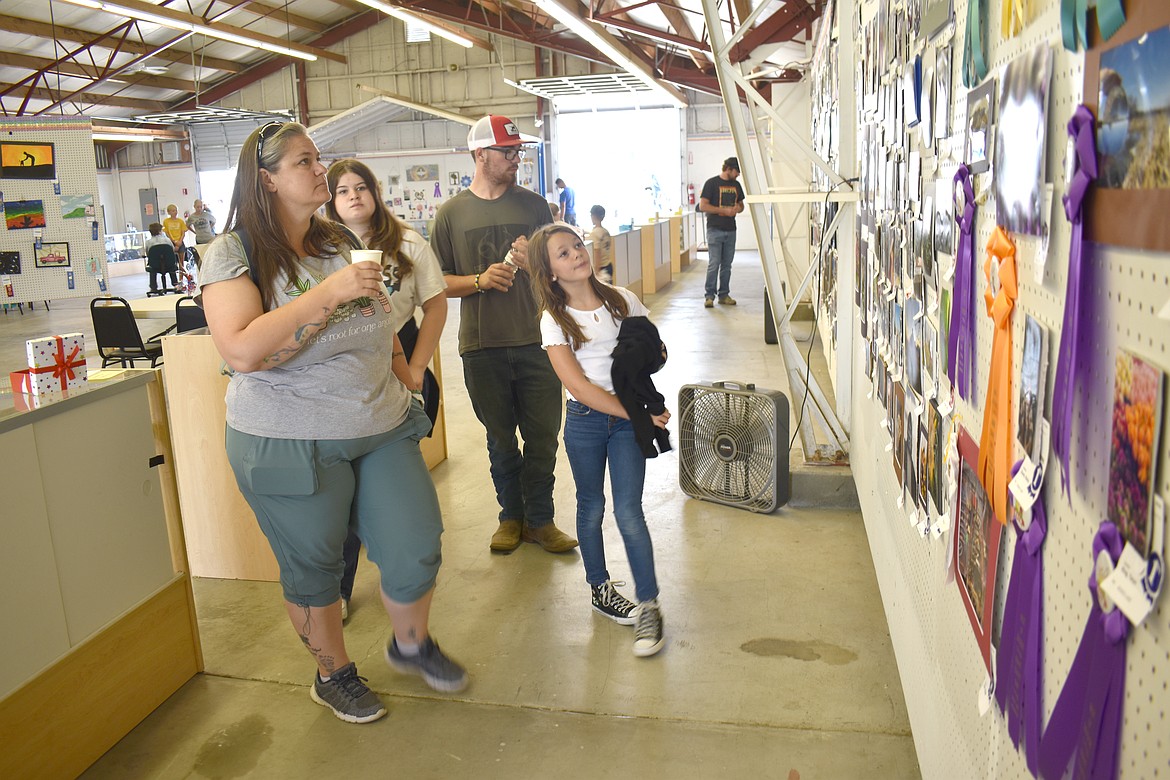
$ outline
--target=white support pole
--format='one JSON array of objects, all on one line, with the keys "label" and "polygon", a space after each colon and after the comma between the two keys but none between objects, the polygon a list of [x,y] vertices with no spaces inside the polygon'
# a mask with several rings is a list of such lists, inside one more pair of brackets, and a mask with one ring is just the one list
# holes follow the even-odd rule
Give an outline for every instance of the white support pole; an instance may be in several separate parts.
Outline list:
[{"label": "white support pole", "polygon": [[[768,233],[769,210],[763,202],[749,202],[764,272],[765,284],[772,304],[778,339],[793,393],[807,399],[806,412],[800,419],[799,431],[806,463],[837,463],[846,457],[848,449],[844,428],[836,418],[795,344],[789,319],[780,315],[788,301],[783,292],[774,243]],[[784,131],[798,151],[821,169],[835,185],[844,181],[775,110],[728,60],[725,36],[718,14],[717,0],[701,0],[715,62],[715,67],[747,192],[755,195],[766,192],[760,181],[760,172],[767,163],[760,153],[761,135],[749,136],[737,91],[737,85],[773,121],[774,126]],[[829,444],[818,446],[813,428],[815,420],[822,428]],[[794,406],[801,402],[792,398]]]}]

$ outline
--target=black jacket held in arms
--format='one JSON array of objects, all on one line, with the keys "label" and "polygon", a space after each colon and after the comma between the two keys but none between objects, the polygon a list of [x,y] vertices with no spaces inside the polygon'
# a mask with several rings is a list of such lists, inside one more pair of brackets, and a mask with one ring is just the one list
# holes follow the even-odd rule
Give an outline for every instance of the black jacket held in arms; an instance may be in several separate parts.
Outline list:
[{"label": "black jacket held in arms", "polygon": [[644,456],[650,458],[672,449],[667,430],[654,426],[651,416],[665,412],[664,398],[657,390],[651,378],[666,362],[666,347],[660,338],[658,330],[647,317],[634,316],[623,319],[614,351],[611,372],[615,394],[628,414],[632,424],[636,440]]}]

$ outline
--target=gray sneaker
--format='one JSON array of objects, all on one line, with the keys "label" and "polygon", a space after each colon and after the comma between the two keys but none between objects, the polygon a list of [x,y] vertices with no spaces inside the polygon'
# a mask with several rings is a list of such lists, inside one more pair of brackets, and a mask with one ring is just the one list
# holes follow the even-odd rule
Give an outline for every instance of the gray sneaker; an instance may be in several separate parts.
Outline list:
[{"label": "gray sneaker", "polygon": [[311,698],[317,703],[330,708],[339,720],[354,723],[365,723],[377,720],[387,714],[387,710],[378,697],[366,685],[366,679],[357,675],[355,663],[351,663],[339,670],[334,672],[327,683],[321,680],[319,673],[315,674],[315,681],[310,690]]},{"label": "gray sneaker", "polygon": [[397,645],[395,637],[386,648],[385,655],[387,663],[398,672],[421,676],[432,689],[443,692],[459,692],[467,687],[469,680],[465,669],[444,654],[429,635],[420,645],[418,654],[413,656],[403,655]]},{"label": "gray sneaker", "polygon": [[661,650],[665,642],[663,621],[660,608],[656,599],[651,601],[639,603],[635,610],[635,641],[633,651],[636,656],[641,657],[652,656]]}]

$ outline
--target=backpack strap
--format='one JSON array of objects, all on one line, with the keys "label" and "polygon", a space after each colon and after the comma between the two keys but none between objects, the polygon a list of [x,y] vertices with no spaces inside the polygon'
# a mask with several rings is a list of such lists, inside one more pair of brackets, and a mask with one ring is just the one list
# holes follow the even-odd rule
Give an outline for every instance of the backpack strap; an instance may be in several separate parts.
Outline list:
[{"label": "backpack strap", "polygon": [[[246,263],[253,283],[259,288],[258,274],[252,262],[252,254],[253,244],[246,228],[241,225],[236,227],[233,232],[239,241],[244,252]],[[336,226],[340,229],[354,249],[362,249],[364,246],[361,240],[353,231],[343,224],[338,222]]]}]

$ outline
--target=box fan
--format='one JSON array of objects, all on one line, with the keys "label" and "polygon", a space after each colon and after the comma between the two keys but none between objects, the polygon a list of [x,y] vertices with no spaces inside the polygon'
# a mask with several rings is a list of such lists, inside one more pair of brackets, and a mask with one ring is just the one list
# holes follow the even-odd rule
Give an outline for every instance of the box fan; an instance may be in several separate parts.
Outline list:
[{"label": "box fan", "polygon": [[678,406],[680,418],[679,475],[681,489],[689,496],[767,514],[789,499],[789,403],[784,393],[755,387],[752,383],[725,381],[721,382],[685,385],[680,388]]}]

